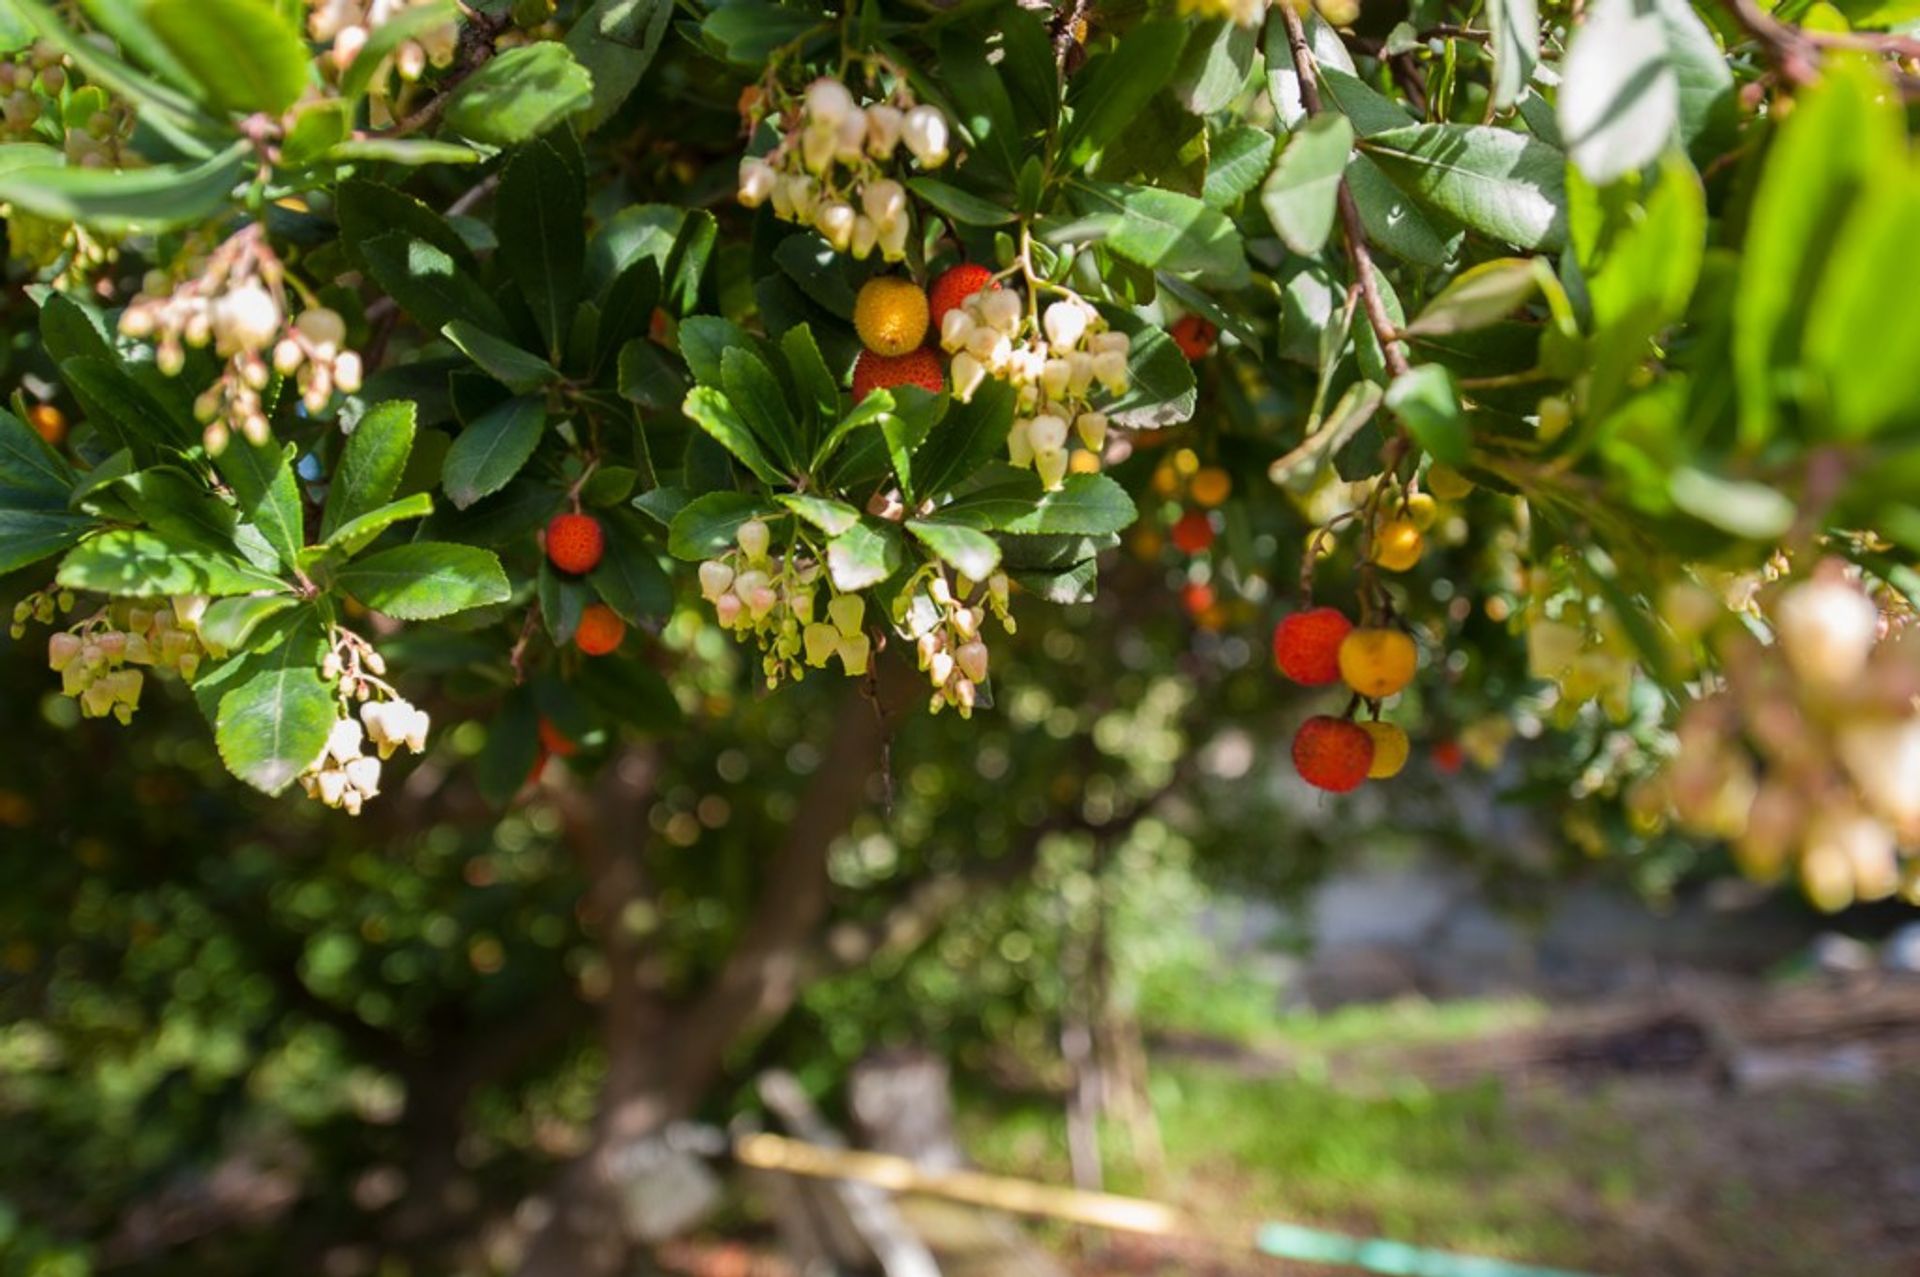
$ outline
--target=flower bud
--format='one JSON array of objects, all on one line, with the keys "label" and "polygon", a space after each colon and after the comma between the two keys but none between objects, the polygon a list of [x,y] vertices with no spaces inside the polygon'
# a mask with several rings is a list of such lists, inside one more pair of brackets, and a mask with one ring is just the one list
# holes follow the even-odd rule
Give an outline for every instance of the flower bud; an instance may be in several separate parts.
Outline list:
[{"label": "flower bud", "polygon": [[1045,453],[1035,452],[1034,465],[1044,487],[1049,491],[1057,489],[1062,485],[1069,462],[1068,454],[1063,449]]},{"label": "flower bud", "polygon": [[809,126],[817,125],[831,133],[847,115],[855,111],[856,107],[852,94],[843,83],[830,77],[821,77],[810,84],[806,91],[804,100]]},{"label": "flower bud", "polygon": [[842,117],[834,131],[835,147],[835,158],[848,165],[856,165],[862,161],[867,121],[866,113],[855,109]]},{"label": "flower bud", "polygon": [[940,687],[946,684],[955,669],[956,663],[954,657],[943,649],[934,652],[928,662],[928,673],[933,686]]},{"label": "flower bud", "polygon": [[740,161],[738,199],[744,207],[757,208],[772,196],[778,176],[771,164],[761,157],[748,157]]},{"label": "flower bud", "polygon": [[1083,445],[1092,452],[1098,453],[1104,448],[1108,427],[1108,419],[1105,413],[1089,410],[1078,415],[1075,420],[1075,429]]},{"label": "flower bud", "polygon": [[866,149],[873,158],[883,161],[891,157],[900,139],[904,117],[901,111],[890,105],[882,103],[866,107]]},{"label": "flower bud", "polygon": [[323,353],[329,353],[344,341],[346,333],[345,321],[337,312],[327,307],[312,307],[302,312],[294,322],[294,326],[311,343]]},{"label": "flower bud", "polygon": [[877,241],[883,260],[890,262],[899,262],[905,259],[907,242],[910,229],[910,220],[903,216],[889,223],[879,226]]},{"label": "flower bud", "polygon": [[49,637],[49,668],[55,672],[61,672],[67,669],[81,653],[81,641],[74,635],[68,632],[57,632]]},{"label": "flower bud", "polygon": [[824,668],[828,662],[838,651],[842,636],[832,625],[817,623],[805,626],[804,634],[805,660],[808,665],[817,668]]},{"label": "flower bud", "polygon": [[269,292],[257,282],[249,282],[224,293],[212,303],[210,319],[218,351],[224,355],[261,350],[267,346],[279,331],[282,323],[279,307]]},{"label": "flower bud", "polygon": [[748,610],[756,620],[763,618],[775,608],[779,601],[779,594],[769,585],[761,585],[747,592],[745,599]]},{"label": "flower bud", "polygon": [[749,562],[756,562],[764,559],[768,551],[770,540],[769,529],[763,521],[756,518],[742,523],[736,533],[736,541]]},{"label": "flower bud", "polygon": [[285,338],[276,343],[273,352],[273,368],[283,376],[290,376],[298,369],[305,355],[299,344],[291,338]]},{"label": "flower bud", "polygon": [[699,583],[703,597],[711,601],[716,600],[729,589],[734,579],[734,570],[725,563],[717,560],[710,560],[701,563],[698,570]]},{"label": "flower bud", "polygon": [[809,128],[801,136],[801,152],[803,165],[808,172],[816,176],[825,175],[834,162],[836,150],[836,137],[833,130]]},{"label": "flower bud", "polygon": [[1093,375],[1110,394],[1118,396],[1125,393],[1130,383],[1126,354],[1109,349],[1093,356],[1092,367]]},{"label": "flower bud", "polygon": [[714,602],[717,620],[723,627],[732,628],[740,616],[743,606],[739,597],[731,593],[722,593]]},{"label": "flower bud", "polygon": [[939,168],[948,158],[949,131],[946,119],[938,109],[927,105],[919,105],[911,109],[906,115],[902,125],[902,138],[908,148],[924,168]]},{"label": "flower bud", "polygon": [[855,227],[856,214],[853,208],[844,201],[834,200],[821,204],[814,217],[814,226],[836,252],[845,252],[850,246]]},{"label": "flower bud", "polygon": [[1009,431],[1008,440],[1009,463],[1023,469],[1032,465],[1035,451],[1031,439],[1030,428],[1033,422],[1027,418],[1019,418],[1014,421]]},{"label": "flower bud", "polygon": [[976,639],[961,645],[956,652],[956,659],[965,676],[974,683],[983,682],[987,677],[989,658],[987,649],[984,643]]},{"label": "flower bud", "polygon": [[343,394],[353,394],[359,391],[362,384],[363,370],[361,358],[355,351],[343,351],[335,359],[333,365],[333,382]]},{"label": "flower bud", "polygon": [[838,652],[846,675],[855,677],[867,674],[871,650],[871,639],[864,633],[842,636],[838,645]]},{"label": "flower bud", "polygon": [[856,216],[849,250],[856,260],[864,260],[871,255],[878,241],[879,229],[871,218],[863,213]]},{"label": "flower bud", "polygon": [[986,376],[986,369],[979,359],[970,353],[963,351],[953,356],[949,370],[954,398],[962,402],[968,402]]}]

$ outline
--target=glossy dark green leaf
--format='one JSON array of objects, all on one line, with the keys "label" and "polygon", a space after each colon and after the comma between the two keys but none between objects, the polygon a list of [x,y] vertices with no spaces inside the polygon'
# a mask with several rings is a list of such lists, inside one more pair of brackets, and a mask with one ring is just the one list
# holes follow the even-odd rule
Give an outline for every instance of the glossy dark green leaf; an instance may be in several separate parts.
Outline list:
[{"label": "glossy dark green leaf", "polygon": [[934,519],[906,521],[905,529],[950,567],[975,581],[985,581],[998,566],[1001,558],[1001,546],[989,535],[966,525]]},{"label": "glossy dark green leaf", "polygon": [[1130,525],[1138,514],[1128,493],[1109,476],[1102,474],[1075,474],[1067,477],[1060,489],[1044,493],[1031,511],[1020,518],[1001,525],[1001,530],[1009,533],[1035,535],[1069,534],[1078,536],[1116,533]]},{"label": "glossy dark green leaf", "polygon": [[631,94],[656,56],[675,8],[670,0],[597,0],[570,25],[565,40],[575,59],[592,77],[591,103],[579,116],[578,127],[588,133],[610,118]]},{"label": "glossy dark green leaf", "polygon": [[1437,460],[1452,465],[1464,465],[1471,457],[1471,437],[1451,374],[1443,365],[1421,363],[1396,377],[1387,390],[1384,402],[1388,410],[1394,413],[1419,445]]},{"label": "glossy dark green leaf", "polygon": [[189,594],[224,595],[287,590],[287,583],[254,567],[235,556],[218,556],[142,529],[114,529],[88,538],[67,554],[59,567],[58,580],[62,586],[121,596],[148,597]]},{"label": "glossy dark green leaf", "polygon": [[865,589],[887,580],[904,566],[906,557],[899,526],[873,518],[865,518],[829,542],[827,548],[827,568],[835,588],[843,592]]},{"label": "glossy dark green leaf", "polygon": [[459,86],[443,118],[444,127],[472,141],[499,146],[511,146],[536,137],[593,103],[593,79],[587,70],[577,62],[567,46],[555,41],[542,41],[510,49],[492,58]]},{"label": "glossy dark green leaf", "polygon": [[1423,124],[1371,135],[1359,144],[1392,181],[1421,204],[1487,236],[1526,248],[1557,250],[1566,239],[1564,155],[1536,139],[1504,129],[1477,125]]},{"label": "glossy dark green leaf", "polygon": [[116,234],[159,231],[196,222],[213,214],[227,203],[244,170],[245,143],[235,145],[195,165],[158,164],[133,169],[117,170],[56,166],[0,169],[0,201],[51,220],[76,223]]},{"label": "glossy dark green leaf", "polygon": [[270,651],[247,658],[243,679],[220,697],[214,723],[216,747],[224,764],[234,776],[266,794],[278,794],[320,759],[341,709],[333,690],[320,677],[319,664],[323,646],[317,621],[308,621]]},{"label": "glossy dark green leaf", "polygon": [[1092,58],[1071,80],[1066,100],[1071,115],[1061,133],[1059,151],[1067,155],[1096,151],[1110,143],[1144,107],[1148,100],[1169,80],[1179,61],[1191,28],[1188,23],[1171,19],[1148,20],[1130,29],[1110,51]]},{"label": "glossy dark green leaf", "polygon": [[397,489],[414,446],[416,406],[408,401],[391,401],[374,406],[362,415],[343,449],[328,492],[321,523],[321,536],[326,539],[344,524],[388,503]]},{"label": "glossy dark green leaf", "polygon": [[657,543],[647,536],[637,516],[613,510],[601,518],[607,545],[602,561],[587,579],[602,600],[631,625],[671,615],[674,599],[673,584],[658,559]]},{"label": "glossy dark green leaf", "polygon": [[372,610],[403,620],[431,620],[507,600],[512,592],[499,560],[492,552],[470,545],[420,541],[362,557],[341,569],[334,580],[338,588]]},{"label": "glossy dark green leaf", "polygon": [[241,515],[259,529],[288,569],[298,562],[299,552],[306,544],[301,493],[292,465],[293,446],[270,439],[265,445],[255,445],[243,438],[234,438],[215,460],[216,468],[235,494]]},{"label": "glossy dark green leaf", "polygon": [[545,402],[536,396],[522,396],[502,402],[477,418],[452,441],[443,466],[442,485],[453,505],[462,510],[505,487],[522,469],[538,447],[546,426]]},{"label": "glossy dark green leaf", "polygon": [[198,83],[207,99],[222,110],[244,114],[258,112],[280,115],[305,92],[311,81],[311,58],[299,30],[270,0],[151,0],[143,15],[176,62]]},{"label": "glossy dark green leaf", "polygon": [[465,320],[456,319],[443,326],[442,334],[487,373],[516,394],[526,394],[552,383],[560,377],[557,370],[547,361],[515,344]]},{"label": "glossy dark green leaf", "polygon": [[1261,203],[1283,241],[1296,253],[1313,256],[1324,246],[1334,224],[1340,183],[1353,146],[1354,132],[1345,116],[1328,113],[1313,118],[1290,136],[1262,190]]},{"label": "glossy dark green leaf", "polygon": [[711,387],[702,385],[692,388],[683,404],[684,413],[758,478],[770,484],[782,483],[784,478],[752,429],[726,396]]},{"label": "glossy dark green leaf", "polygon": [[496,222],[500,243],[497,255],[532,312],[553,361],[560,358],[579,298],[585,249],[585,190],[578,173],[551,143],[536,139],[516,151],[503,169],[496,197]]},{"label": "glossy dark green leaf", "polygon": [[676,558],[688,561],[699,561],[712,558],[733,546],[739,527],[753,518],[768,519],[784,515],[780,507],[760,496],[737,492],[715,492],[698,497],[687,503],[673,516],[670,524],[668,550]]}]

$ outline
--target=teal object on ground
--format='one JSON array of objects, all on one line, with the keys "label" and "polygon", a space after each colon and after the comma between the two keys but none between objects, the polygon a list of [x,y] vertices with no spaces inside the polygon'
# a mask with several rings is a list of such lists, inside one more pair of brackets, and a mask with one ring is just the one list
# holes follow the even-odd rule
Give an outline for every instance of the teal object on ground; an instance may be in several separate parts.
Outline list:
[{"label": "teal object on ground", "polygon": [[1292,1224],[1270,1223],[1260,1226],[1255,1244],[1262,1253],[1282,1258],[1328,1265],[1343,1265],[1393,1277],[1594,1277],[1588,1274],[1417,1247],[1385,1239],[1356,1237]]}]

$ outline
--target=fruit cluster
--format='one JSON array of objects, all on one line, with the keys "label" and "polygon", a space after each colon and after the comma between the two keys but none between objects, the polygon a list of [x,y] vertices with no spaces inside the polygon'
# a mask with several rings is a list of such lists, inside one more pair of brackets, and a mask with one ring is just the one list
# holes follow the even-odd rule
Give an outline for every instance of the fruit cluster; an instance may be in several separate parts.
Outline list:
[{"label": "fruit cluster", "polygon": [[15,140],[27,140],[32,138],[41,119],[47,98],[57,99],[67,86],[69,78],[62,51],[50,41],[40,40],[0,60],[0,136]]},{"label": "fruit cluster", "polygon": [[843,81],[822,76],[796,98],[773,89],[750,94],[749,126],[757,125],[771,110],[782,126],[779,140],[768,153],[741,160],[737,198],[749,209],[769,202],[779,219],[815,228],[834,249],[864,260],[877,248],[885,261],[903,261],[911,225],[906,188],[890,174],[903,146],[924,170],[937,169],[948,159],[949,125],[936,107],[915,103],[900,77],[888,99],[861,105]]},{"label": "fruit cluster", "polygon": [[[114,717],[124,725],[130,722],[144,688],[144,676],[139,667],[170,670],[191,681],[209,651],[198,635],[198,623],[210,601],[205,596],[182,596],[164,601],[121,600],[49,637],[48,662],[51,669],[62,675],[62,693],[77,700],[85,718]],[[50,620],[49,595],[41,594],[21,603],[35,619]],[[63,593],[58,600],[69,611],[73,597]],[[27,618],[16,608],[16,633]]]},{"label": "fruit cluster", "polygon": [[910,582],[901,597],[899,620],[914,644],[918,668],[927,674],[933,688],[930,709],[935,714],[951,704],[964,719],[970,717],[989,674],[989,653],[981,630],[990,611],[1009,634],[1016,629],[1009,610],[1010,583],[1004,573],[995,573],[981,586],[961,577],[950,582],[944,569],[929,564]]},{"label": "fruit cluster", "polygon": [[769,688],[776,687],[783,677],[799,679],[807,666],[823,667],[836,655],[849,676],[865,674],[871,654],[871,639],[859,627],[865,607],[857,596],[835,596],[829,603],[826,621],[816,621],[817,590],[823,574],[819,562],[790,551],[776,558],[770,552],[771,533],[765,522],[751,518],[736,530],[736,548],[700,564],[698,575],[702,594],[714,607],[719,624],[740,636],[752,636],[763,650],[763,669]]},{"label": "fruit cluster", "polygon": [[1356,626],[1338,608],[1318,607],[1289,614],[1277,624],[1273,637],[1274,662],[1281,673],[1302,686],[1321,687],[1343,682],[1356,694],[1355,710],[1364,701],[1373,709],[1371,720],[1321,715],[1306,720],[1295,736],[1292,753],[1298,772],[1309,784],[1333,792],[1348,792],[1370,778],[1379,779],[1397,774],[1406,762],[1410,747],[1406,733],[1399,726],[1378,720],[1379,702],[1402,691],[1413,679],[1418,663],[1417,648],[1407,632],[1387,626]]},{"label": "fruit cluster", "polygon": [[[330,46],[321,56],[319,65],[339,76],[351,67],[375,30],[409,10],[433,0],[309,0],[308,31],[314,42]],[[451,20],[415,31],[388,53],[367,84],[372,126],[383,129],[394,122],[391,101],[395,74],[403,84],[417,81],[429,66],[450,67],[457,52],[460,28],[457,20]]]},{"label": "fruit cluster", "polygon": [[1722,677],[1719,687],[1686,707],[1678,728],[1679,748],[1673,760],[1633,803],[1648,810],[1669,809],[1689,833],[1727,839],[1744,870],[1757,878],[1771,879],[1796,862],[1807,895],[1824,909],[1900,894],[1920,899],[1920,783],[1920,625],[1900,608],[1876,604],[1853,570],[1833,560],[1766,590],[1755,600],[1776,641],[1766,644],[1744,624],[1728,619],[1710,635]]}]

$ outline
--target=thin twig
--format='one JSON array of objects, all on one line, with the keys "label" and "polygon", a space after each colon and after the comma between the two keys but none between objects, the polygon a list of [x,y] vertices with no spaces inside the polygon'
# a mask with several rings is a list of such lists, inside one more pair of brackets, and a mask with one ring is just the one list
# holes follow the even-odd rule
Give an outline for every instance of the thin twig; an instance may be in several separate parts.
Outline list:
[{"label": "thin twig", "polygon": [[[1863,50],[1897,58],[1920,58],[1920,41],[1909,37],[1868,33],[1820,33],[1782,22],[1758,6],[1755,0],[1722,0],[1734,20],[1766,48],[1767,55],[1783,79],[1794,86],[1806,86],[1819,79],[1823,51],[1830,49]],[[1910,100],[1920,96],[1920,77],[1896,70],[1894,78],[1903,95]]]}]

